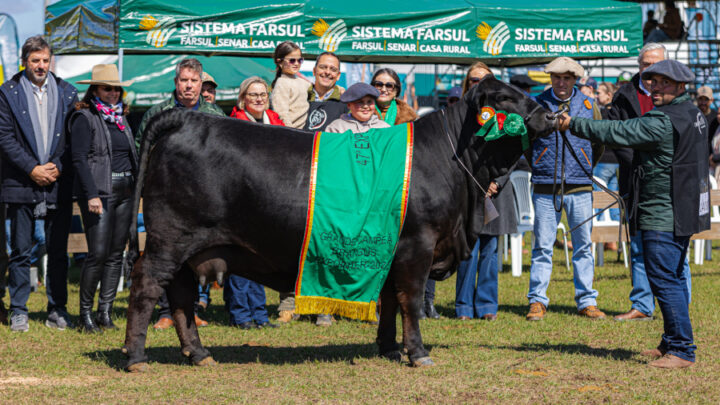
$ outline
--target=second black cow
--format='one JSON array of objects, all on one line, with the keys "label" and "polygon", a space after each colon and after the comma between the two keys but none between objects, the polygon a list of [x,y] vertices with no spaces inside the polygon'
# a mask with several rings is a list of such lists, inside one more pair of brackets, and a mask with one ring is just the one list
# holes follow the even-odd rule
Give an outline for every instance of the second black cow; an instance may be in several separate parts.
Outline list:
[{"label": "second black cow", "polygon": [[[124,351],[129,357],[127,368],[130,372],[147,370],[145,350],[146,333],[154,306],[165,287],[183,352],[195,365],[215,364],[210,354],[201,344],[193,314],[198,278],[211,281],[228,271],[280,291],[293,291],[298,271],[298,264],[306,218],[313,133],[175,110],[160,115],[148,127],[144,141],[138,185],[144,184],[144,213],[147,235],[144,255],[134,264]],[[437,279],[446,278],[469,253],[483,225],[483,193],[474,181],[486,188],[490,180],[504,174],[522,154],[521,137],[504,137],[490,143],[475,135],[480,127],[477,113],[485,106],[523,116],[530,139],[548,134],[555,125],[546,110],[516,89],[490,77],[468,92],[461,101],[445,110],[431,114],[415,122],[414,158],[407,215],[390,272],[381,293],[382,304],[377,336],[380,355],[399,361],[401,353],[396,337],[396,317],[398,306],[402,317],[403,344],[413,365],[431,365],[432,361],[423,345],[417,315],[422,304],[424,284],[429,275]],[[130,260],[138,258],[137,231],[132,229]],[[141,192],[138,188],[135,207],[137,212]]]}]

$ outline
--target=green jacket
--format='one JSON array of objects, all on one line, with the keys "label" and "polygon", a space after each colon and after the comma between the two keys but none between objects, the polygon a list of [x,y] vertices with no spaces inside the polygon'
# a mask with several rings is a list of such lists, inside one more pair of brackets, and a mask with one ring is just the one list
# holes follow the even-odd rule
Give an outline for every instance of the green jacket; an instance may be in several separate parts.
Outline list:
[{"label": "green jacket", "polygon": [[[141,144],[144,134],[145,129],[151,119],[156,115],[162,112],[176,107],[175,96],[175,92],[173,91],[172,96],[167,100],[151,107],[143,116],[142,120],[135,137],[136,145],[139,151],[141,148]],[[225,116],[225,114],[220,107],[214,104],[207,103],[201,95],[199,98],[199,104],[198,111],[221,116]]]},{"label": "green jacket", "polygon": [[[595,121],[573,117],[570,122],[570,129],[575,135],[615,147],[632,147],[635,151],[634,165],[641,165],[645,175],[640,180],[638,211],[638,229],[670,232],[674,232],[674,224],[671,187],[672,164],[676,142],[671,121],[667,115],[654,109],[640,117],[622,121]],[[689,94],[685,93],[673,99],[670,104],[678,104],[690,100]]]},{"label": "green jacket", "polygon": [[[342,89],[339,85],[335,85],[330,96],[327,100],[331,100],[340,101],[340,98],[342,94]],[[313,85],[310,85],[308,89],[308,102],[311,102],[316,101],[316,97]]]}]

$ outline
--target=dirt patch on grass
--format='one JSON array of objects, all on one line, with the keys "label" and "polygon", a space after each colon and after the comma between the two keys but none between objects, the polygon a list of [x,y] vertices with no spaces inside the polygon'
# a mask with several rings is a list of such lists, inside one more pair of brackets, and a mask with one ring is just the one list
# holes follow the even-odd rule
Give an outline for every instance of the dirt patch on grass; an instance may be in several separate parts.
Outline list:
[{"label": "dirt patch on grass", "polygon": [[90,385],[101,380],[99,377],[86,376],[80,377],[61,377],[63,378],[49,376],[41,377],[31,376],[33,377],[23,376],[18,373],[13,373],[11,372],[0,375],[0,391],[11,388],[16,389],[20,387],[28,387],[41,386],[45,387],[50,386],[63,386],[78,387]]}]

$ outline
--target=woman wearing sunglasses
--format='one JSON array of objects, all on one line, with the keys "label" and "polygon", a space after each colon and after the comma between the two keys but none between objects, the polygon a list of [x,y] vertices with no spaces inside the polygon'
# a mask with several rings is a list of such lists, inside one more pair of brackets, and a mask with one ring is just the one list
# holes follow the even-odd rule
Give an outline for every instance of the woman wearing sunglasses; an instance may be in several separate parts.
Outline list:
[{"label": "woman wearing sunglasses", "polygon": [[376,101],[379,95],[378,89],[365,83],[360,82],[352,85],[341,95],[340,100],[346,103],[350,112],[335,120],[326,127],[325,132],[332,132],[339,133],[347,131],[351,131],[354,133],[362,133],[366,132],[372,128],[386,128],[391,126],[391,125],[379,119],[376,113]]},{"label": "woman wearing sunglasses", "polygon": [[[507,174],[491,181],[485,198],[492,198],[493,205],[498,209],[499,217],[491,221],[484,226],[473,249],[469,258],[461,263],[458,268],[456,284],[456,299],[455,303],[456,315],[461,320],[479,319],[487,321],[493,321],[497,319],[498,304],[498,266],[497,257],[498,235],[515,233],[517,229],[517,222],[514,199],[514,190],[508,182],[510,170]],[[492,77],[492,73],[488,66],[482,62],[475,62],[470,68],[463,82],[463,95],[487,76]]]},{"label": "woman wearing sunglasses", "polygon": [[[120,82],[117,68],[114,64],[93,66],[91,79],[76,82],[90,85],[81,101],[76,104],[76,110],[70,118],[72,160],[76,175],[74,195],[78,200],[84,226],[88,248],[88,254],[82,268],[80,283],[80,331],[90,333],[99,332],[103,329],[115,329],[112,319],[112,308],[121,274],[123,255],[128,236],[128,230],[132,215],[133,195],[138,164],[134,138],[125,118],[129,110],[122,100],[123,87],[130,85],[130,81]],[[93,301],[99,281],[100,291],[96,316],[92,316]]]},{"label": "woman wearing sunglasses", "polygon": [[274,59],[276,66],[276,76],[271,85],[272,89],[271,102],[274,111],[278,113],[282,121],[289,127],[302,129],[306,121],[309,108],[309,103],[307,99],[309,82],[298,75],[301,66],[304,60],[299,46],[291,41],[284,41],[277,46],[274,52]]},{"label": "woman wearing sunglasses", "polygon": [[463,95],[471,88],[479,83],[484,77],[493,75],[491,70],[485,63],[478,61],[471,65],[465,78],[462,85]]},{"label": "woman wearing sunglasses", "polygon": [[371,85],[377,89],[379,93],[376,102],[376,112],[381,119],[390,125],[398,125],[416,120],[418,117],[414,110],[406,103],[399,98],[401,91],[401,82],[398,75],[394,70],[388,68],[384,68],[375,72],[371,81]]}]

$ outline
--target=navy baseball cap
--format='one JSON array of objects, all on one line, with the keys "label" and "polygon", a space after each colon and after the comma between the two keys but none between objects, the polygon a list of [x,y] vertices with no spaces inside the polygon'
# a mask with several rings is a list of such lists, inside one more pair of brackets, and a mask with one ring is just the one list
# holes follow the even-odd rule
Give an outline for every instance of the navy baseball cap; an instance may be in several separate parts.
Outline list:
[{"label": "navy baseball cap", "polygon": [[643,71],[642,76],[642,80],[648,80],[653,74],[657,74],[665,76],[674,81],[685,83],[691,82],[695,79],[695,75],[687,66],[680,62],[673,60],[663,60],[652,65]]},{"label": "navy baseball cap", "polygon": [[358,82],[350,86],[340,97],[340,101],[346,103],[355,101],[359,100],[368,95],[374,98],[379,97],[379,93],[376,88],[366,83],[362,82]]},{"label": "navy baseball cap", "polygon": [[455,98],[460,99],[462,96],[462,88],[458,86],[455,86],[450,89],[448,94],[448,98]]}]

